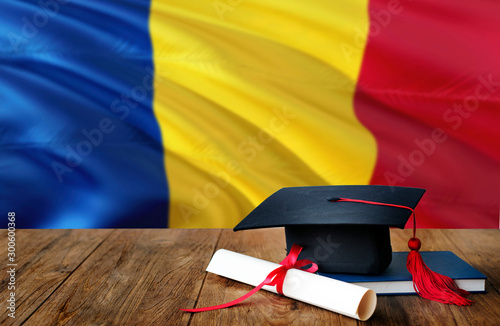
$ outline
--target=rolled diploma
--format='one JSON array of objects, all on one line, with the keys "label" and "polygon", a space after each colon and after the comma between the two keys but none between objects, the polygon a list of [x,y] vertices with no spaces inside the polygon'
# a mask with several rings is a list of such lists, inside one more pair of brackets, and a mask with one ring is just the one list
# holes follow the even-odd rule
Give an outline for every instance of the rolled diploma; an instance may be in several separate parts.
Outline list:
[{"label": "rolled diploma", "polygon": [[[283,294],[288,297],[363,321],[371,317],[376,307],[377,297],[373,290],[341,281],[296,269],[289,269],[286,275],[283,286]],[[214,255],[208,266],[206,271],[254,286],[260,285],[269,273],[281,265],[220,248]],[[263,289],[276,293],[276,287],[266,285]]]}]

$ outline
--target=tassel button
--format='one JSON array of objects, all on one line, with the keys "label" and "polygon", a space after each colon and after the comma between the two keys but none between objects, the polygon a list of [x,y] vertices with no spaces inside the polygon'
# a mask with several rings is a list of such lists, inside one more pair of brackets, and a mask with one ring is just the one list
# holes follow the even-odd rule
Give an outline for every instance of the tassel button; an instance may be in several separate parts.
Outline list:
[{"label": "tassel button", "polygon": [[421,247],[421,241],[417,238],[411,238],[408,243],[408,247],[413,251],[419,251],[419,250]]}]

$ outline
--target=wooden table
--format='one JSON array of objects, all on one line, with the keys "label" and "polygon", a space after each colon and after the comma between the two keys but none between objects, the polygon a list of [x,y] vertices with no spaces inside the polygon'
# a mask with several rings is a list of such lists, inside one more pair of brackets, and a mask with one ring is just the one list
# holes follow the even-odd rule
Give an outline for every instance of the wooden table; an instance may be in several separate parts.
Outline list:
[{"label": "wooden table", "polygon": [[[7,272],[7,230],[0,231],[3,246],[0,250],[0,257],[4,260],[1,281],[0,312],[2,325],[237,325],[290,325],[338,325],[458,325],[500,325],[500,230],[418,230],[418,236],[423,242],[423,250],[451,250],[487,276],[486,294],[473,294],[469,297],[477,302],[470,307],[451,306],[423,299],[415,295],[399,296],[379,296],[377,308],[371,319],[362,322],[265,291],[260,291],[242,304],[232,308],[195,314],[180,312],[179,308],[200,307],[221,304],[235,299],[249,291],[251,287],[204,271],[215,250],[223,248],[275,262],[281,261],[286,255],[283,228],[237,232],[227,229],[175,229],[21,230],[16,231],[15,292],[15,319],[8,317],[7,305],[9,276]],[[391,230],[393,250],[407,251],[406,244],[412,230]]]}]

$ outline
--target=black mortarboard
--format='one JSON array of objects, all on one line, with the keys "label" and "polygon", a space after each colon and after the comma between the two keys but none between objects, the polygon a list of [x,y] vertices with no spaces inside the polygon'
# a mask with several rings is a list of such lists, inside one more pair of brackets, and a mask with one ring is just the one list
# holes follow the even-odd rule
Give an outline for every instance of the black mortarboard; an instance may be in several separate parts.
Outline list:
[{"label": "black mortarboard", "polygon": [[[235,227],[233,231],[284,226],[288,252],[294,243],[304,247],[298,259],[308,259],[318,264],[319,271],[329,273],[377,274],[383,272],[389,265],[392,259],[392,250],[390,239],[389,227],[403,228],[415,207],[424,193],[426,189],[402,187],[366,185],[354,186],[320,186],[283,188],[274,193],[257,207]],[[339,198],[374,202],[372,204],[339,200]],[[382,205],[384,204],[395,205],[400,207]]]}]

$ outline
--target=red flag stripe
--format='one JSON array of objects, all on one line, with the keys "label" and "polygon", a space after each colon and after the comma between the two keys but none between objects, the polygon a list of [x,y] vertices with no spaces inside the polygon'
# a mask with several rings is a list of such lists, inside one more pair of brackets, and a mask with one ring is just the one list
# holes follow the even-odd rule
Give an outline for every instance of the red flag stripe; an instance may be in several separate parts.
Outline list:
[{"label": "red flag stripe", "polygon": [[500,153],[498,146],[500,139],[498,106],[500,102],[500,66],[498,62],[500,31],[497,21],[500,3],[495,1],[392,1],[374,0],[369,3],[370,31],[354,100],[355,111],[359,119],[376,137],[379,157],[370,183],[422,187],[429,190],[417,209],[419,213],[419,227],[468,228],[499,228],[499,219]]}]

